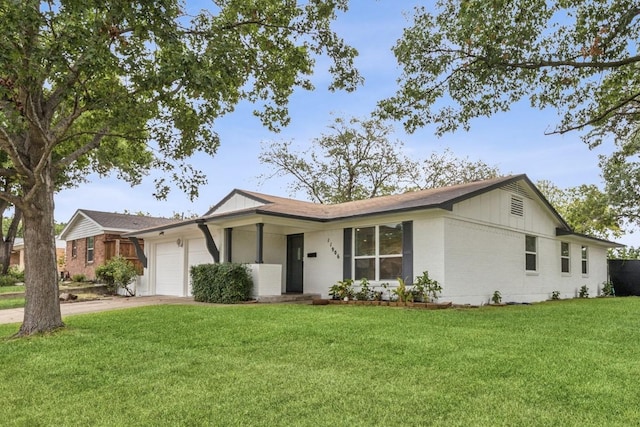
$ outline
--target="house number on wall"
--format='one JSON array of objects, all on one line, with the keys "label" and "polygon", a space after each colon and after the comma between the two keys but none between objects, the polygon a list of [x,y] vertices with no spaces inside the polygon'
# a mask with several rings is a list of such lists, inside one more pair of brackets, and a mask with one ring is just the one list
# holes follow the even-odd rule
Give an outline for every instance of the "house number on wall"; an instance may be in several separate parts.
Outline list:
[{"label": "house number on wall", "polygon": [[338,253],[336,249],[333,245],[330,238],[328,238],[327,241],[331,250],[338,260],[339,258],[340,260],[340,256]]}]

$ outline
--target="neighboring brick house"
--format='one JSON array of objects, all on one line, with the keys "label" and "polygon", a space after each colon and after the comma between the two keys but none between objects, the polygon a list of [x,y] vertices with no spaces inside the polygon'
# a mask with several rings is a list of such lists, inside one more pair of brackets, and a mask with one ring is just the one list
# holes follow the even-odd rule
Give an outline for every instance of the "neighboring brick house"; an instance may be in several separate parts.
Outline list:
[{"label": "neighboring brick house", "polygon": [[[177,221],[172,219],[95,211],[81,209],[76,211],[59,237],[66,240],[66,274],[72,276],[82,274],[88,279],[95,279],[95,268],[103,264],[110,259],[119,255],[131,261],[142,274],[142,266],[137,257],[134,244],[130,239],[121,237],[122,234],[145,228],[166,225]],[[139,240],[140,246],[143,247],[143,241]]]},{"label": "neighboring brick house", "polygon": [[[10,266],[18,268],[20,270],[24,270],[24,239],[17,237],[15,239],[10,259]],[[59,273],[67,270],[65,264],[66,258],[65,254],[66,248],[66,244],[64,240],[56,239],[56,258]]]}]

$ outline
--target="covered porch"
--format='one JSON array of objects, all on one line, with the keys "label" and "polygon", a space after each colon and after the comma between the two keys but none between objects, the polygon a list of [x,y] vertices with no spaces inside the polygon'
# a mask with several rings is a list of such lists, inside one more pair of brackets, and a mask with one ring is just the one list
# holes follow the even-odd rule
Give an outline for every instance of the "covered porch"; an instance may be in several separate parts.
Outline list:
[{"label": "covered porch", "polygon": [[251,272],[254,284],[253,297],[262,302],[294,301],[308,299],[319,296],[321,294],[308,292],[305,288],[305,258],[314,256],[314,253],[305,253],[305,234],[318,228],[317,224],[306,221],[267,217],[255,218],[199,220],[198,227],[202,232],[215,262],[230,262],[247,264]]}]

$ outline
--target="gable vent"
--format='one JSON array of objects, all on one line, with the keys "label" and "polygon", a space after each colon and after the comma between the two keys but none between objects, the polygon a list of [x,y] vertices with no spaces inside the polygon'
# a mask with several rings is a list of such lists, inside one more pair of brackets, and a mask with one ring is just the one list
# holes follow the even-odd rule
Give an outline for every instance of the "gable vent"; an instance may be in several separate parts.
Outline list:
[{"label": "gable vent", "polygon": [[532,198],[525,188],[518,182],[512,182],[501,187],[501,189],[505,190],[523,197],[527,198],[532,199]]},{"label": "gable vent", "polygon": [[512,196],[511,198],[510,213],[513,215],[522,217],[524,214],[524,204],[523,199],[518,197]]}]

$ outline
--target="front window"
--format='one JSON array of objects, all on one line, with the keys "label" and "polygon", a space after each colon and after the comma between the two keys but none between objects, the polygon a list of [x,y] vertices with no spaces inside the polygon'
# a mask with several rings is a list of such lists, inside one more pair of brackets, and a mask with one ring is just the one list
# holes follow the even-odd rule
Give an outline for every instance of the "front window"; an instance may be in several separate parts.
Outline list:
[{"label": "front window", "polygon": [[588,247],[582,245],[581,250],[582,272],[583,276],[588,274]]},{"label": "front window", "polygon": [[564,273],[569,273],[570,271],[570,247],[569,243],[565,242],[561,242],[561,272]]},{"label": "front window", "polygon": [[535,236],[531,236],[527,235],[525,238],[525,267],[526,271],[537,271],[537,239]]},{"label": "front window", "polygon": [[88,237],[87,240],[87,245],[86,258],[88,263],[93,262],[94,258],[94,237]]},{"label": "front window", "polygon": [[402,276],[402,224],[388,224],[386,225],[358,228],[354,229],[354,265],[355,279],[358,280],[365,278],[372,280],[394,280]]}]

